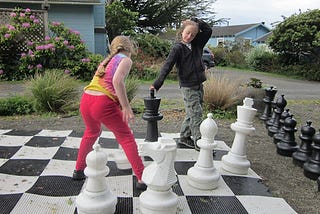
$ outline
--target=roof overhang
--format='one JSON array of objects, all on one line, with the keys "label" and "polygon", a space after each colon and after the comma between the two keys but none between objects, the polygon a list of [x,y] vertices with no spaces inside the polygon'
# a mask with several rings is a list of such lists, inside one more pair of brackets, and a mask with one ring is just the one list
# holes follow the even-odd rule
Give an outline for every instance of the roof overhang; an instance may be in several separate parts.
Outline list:
[{"label": "roof overhang", "polygon": [[16,1],[8,0],[3,0],[0,2],[15,3],[21,3],[38,4],[44,4],[44,3],[48,4],[52,4],[69,5],[99,5],[103,4],[99,1],[101,0],[73,0],[69,1],[59,0],[46,0],[48,1],[42,0],[14,0]]}]

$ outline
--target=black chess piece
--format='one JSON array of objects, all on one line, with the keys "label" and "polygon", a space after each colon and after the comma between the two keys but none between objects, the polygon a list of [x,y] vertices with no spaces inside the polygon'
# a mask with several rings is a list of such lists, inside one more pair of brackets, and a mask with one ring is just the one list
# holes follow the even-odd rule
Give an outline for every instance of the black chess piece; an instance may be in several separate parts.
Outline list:
[{"label": "black chess piece", "polygon": [[301,143],[300,146],[298,150],[292,154],[293,159],[293,163],[298,166],[303,167],[303,164],[308,160],[312,153],[312,149],[311,147],[313,135],[315,134],[315,129],[311,126],[312,122],[307,120],[306,125],[305,125],[301,127],[301,133],[299,137],[301,139]]},{"label": "black chess piece", "polygon": [[274,114],[275,114],[274,116],[273,123],[268,128],[268,134],[271,138],[272,137],[279,131],[280,127],[280,118],[283,111],[287,104],[287,102],[283,95],[281,95],[276,101],[275,105]]},{"label": "black chess piece", "polygon": [[158,131],[158,121],[162,119],[163,115],[158,111],[159,109],[161,99],[157,97],[155,97],[154,90],[155,89],[150,89],[150,97],[145,97],[144,100],[145,107],[145,111],[142,117],[143,119],[147,121],[147,131],[145,141],[151,142],[155,142],[158,141],[159,132]]},{"label": "black chess piece", "polygon": [[317,180],[319,178],[320,174],[320,131],[319,129],[319,133],[315,134],[312,139],[313,140],[313,144],[311,145],[312,151],[311,157],[309,158],[307,162],[304,163],[303,167],[304,171],[304,175],[309,178],[313,180]]},{"label": "black chess piece", "polygon": [[318,188],[319,193],[320,191],[320,175],[317,180]]},{"label": "black chess piece", "polygon": [[284,124],[283,130],[285,132],[282,140],[276,144],[277,146],[277,152],[279,155],[291,157],[293,152],[297,151],[298,147],[297,143],[295,141],[295,133],[297,130],[295,127],[297,123],[295,119],[293,117],[293,115],[285,119]]},{"label": "black chess piece", "polygon": [[274,99],[276,92],[277,94],[277,89],[275,87],[271,86],[271,87],[265,89],[266,95],[264,99],[263,97],[263,102],[265,103],[265,107],[261,116],[260,117],[261,120],[266,121],[271,117],[272,111],[272,103]]},{"label": "black chess piece", "polygon": [[280,126],[279,131],[275,134],[273,135],[273,139],[275,144],[279,142],[280,142],[284,135],[284,131],[283,129],[284,125],[284,121],[287,117],[291,116],[291,112],[290,114],[289,109],[287,109],[283,111],[280,117],[279,123],[280,121]]},{"label": "black chess piece", "polygon": [[277,100],[272,102],[271,105],[272,110],[271,113],[271,117],[267,120],[265,122],[266,128],[268,131],[268,127],[272,126],[272,125],[274,122],[276,115],[276,111],[275,111],[277,106],[277,102],[280,102],[278,103],[282,102],[282,96],[283,96],[285,95],[281,95],[281,96],[277,98]]}]

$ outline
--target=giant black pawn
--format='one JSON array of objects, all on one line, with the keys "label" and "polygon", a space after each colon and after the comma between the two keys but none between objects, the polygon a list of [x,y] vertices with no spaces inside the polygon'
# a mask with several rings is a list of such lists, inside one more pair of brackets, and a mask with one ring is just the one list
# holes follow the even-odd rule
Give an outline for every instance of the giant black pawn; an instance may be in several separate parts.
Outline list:
[{"label": "giant black pawn", "polygon": [[260,117],[261,120],[266,121],[271,117],[272,111],[272,103],[274,99],[275,95],[277,92],[276,87],[275,89],[272,85],[271,87],[265,89],[266,96],[263,99],[264,104],[265,102],[265,107],[261,116]]},{"label": "giant black pawn", "polygon": [[284,124],[284,120],[288,117],[292,116],[292,115],[289,111],[289,109],[287,109],[283,111],[280,117],[280,127],[279,131],[275,134],[274,133],[273,138],[274,144],[275,144],[279,142],[280,142],[284,135],[284,129],[283,131]]},{"label": "giant black pawn", "polygon": [[299,137],[301,140],[300,148],[295,152],[292,155],[293,159],[293,163],[298,166],[303,167],[303,164],[308,160],[312,153],[312,149],[311,147],[313,135],[315,134],[315,129],[311,126],[312,122],[307,120],[306,125],[305,125],[301,127],[301,133]]},{"label": "giant black pawn", "polygon": [[279,131],[280,127],[280,118],[283,111],[287,104],[287,102],[283,95],[281,95],[281,96],[277,98],[275,105],[274,113],[275,113],[273,120],[273,123],[268,128],[268,134],[271,138],[272,137]]},{"label": "giant black pawn", "polygon": [[313,139],[313,143],[311,146],[312,150],[312,154],[308,161],[304,163],[303,167],[304,171],[304,175],[309,178],[313,180],[317,180],[320,175],[320,131],[319,129],[319,133],[315,134],[312,139]]},{"label": "giant black pawn", "polygon": [[286,118],[284,122],[284,126],[283,128],[284,132],[285,132],[282,140],[276,144],[277,146],[277,153],[280,155],[284,156],[291,157],[293,152],[297,151],[298,147],[297,143],[295,141],[295,133],[297,130],[295,127],[297,123],[293,116],[289,116],[291,117]]}]

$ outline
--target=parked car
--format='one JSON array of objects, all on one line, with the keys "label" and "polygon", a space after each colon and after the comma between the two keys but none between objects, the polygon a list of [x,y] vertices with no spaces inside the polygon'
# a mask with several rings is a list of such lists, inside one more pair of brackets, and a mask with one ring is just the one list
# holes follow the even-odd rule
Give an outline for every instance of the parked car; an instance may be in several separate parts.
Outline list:
[{"label": "parked car", "polygon": [[214,59],[214,55],[209,48],[205,47],[203,50],[203,52],[202,59],[204,63],[207,68],[214,67],[215,65]]}]

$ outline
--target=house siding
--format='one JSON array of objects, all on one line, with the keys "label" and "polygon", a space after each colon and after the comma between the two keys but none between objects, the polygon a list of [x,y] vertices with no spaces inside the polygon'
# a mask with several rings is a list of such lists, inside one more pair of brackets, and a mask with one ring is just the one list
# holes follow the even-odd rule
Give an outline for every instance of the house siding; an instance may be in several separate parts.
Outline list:
[{"label": "house siding", "polygon": [[[236,40],[237,39],[242,38],[250,40],[252,45],[254,46],[258,44],[257,42],[253,42],[258,38],[260,38],[269,33],[270,31],[268,28],[261,24],[247,24],[249,25],[235,26],[228,26],[224,28],[222,27],[216,28],[216,32],[215,33],[214,31],[212,36],[209,40],[207,44],[208,46],[217,47],[219,43],[219,40],[223,40],[225,42],[231,42]],[[231,29],[229,33],[227,29]],[[220,31],[221,35],[218,35]],[[237,28],[238,32],[235,30]],[[232,33],[230,32],[233,31]]]},{"label": "house siding", "polygon": [[90,52],[95,53],[94,36],[94,26],[93,7],[81,6],[74,6],[66,7],[62,5],[51,5],[49,11],[49,20],[51,21],[64,22],[65,26],[73,30],[80,32],[81,37],[85,43],[87,47]]}]

